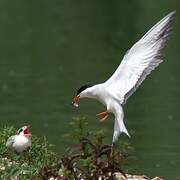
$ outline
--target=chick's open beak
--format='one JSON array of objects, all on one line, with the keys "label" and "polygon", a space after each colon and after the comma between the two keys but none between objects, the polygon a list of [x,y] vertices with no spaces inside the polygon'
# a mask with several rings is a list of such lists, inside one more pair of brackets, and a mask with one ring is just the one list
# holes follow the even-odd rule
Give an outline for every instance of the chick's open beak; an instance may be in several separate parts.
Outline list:
[{"label": "chick's open beak", "polygon": [[26,134],[24,135],[31,136],[32,136],[31,132],[29,130],[31,126],[32,125],[27,125],[27,127],[24,132]]},{"label": "chick's open beak", "polygon": [[74,96],[72,101],[72,105],[76,107],[80,106],[78,104],[80,100],[80,96],[78,95],[79,96]]}]

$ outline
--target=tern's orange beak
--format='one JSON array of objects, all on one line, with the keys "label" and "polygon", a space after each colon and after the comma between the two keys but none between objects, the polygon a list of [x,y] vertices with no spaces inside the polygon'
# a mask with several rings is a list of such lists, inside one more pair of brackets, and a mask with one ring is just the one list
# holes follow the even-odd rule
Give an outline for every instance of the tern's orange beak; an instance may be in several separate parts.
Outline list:
[{"label": "tern's orange beak", "polygon": [[78,107],[78,104],[80,100],[80,96],[78,95],[76,96],[74,96],[72,101],[72,105],[76,107]]}]

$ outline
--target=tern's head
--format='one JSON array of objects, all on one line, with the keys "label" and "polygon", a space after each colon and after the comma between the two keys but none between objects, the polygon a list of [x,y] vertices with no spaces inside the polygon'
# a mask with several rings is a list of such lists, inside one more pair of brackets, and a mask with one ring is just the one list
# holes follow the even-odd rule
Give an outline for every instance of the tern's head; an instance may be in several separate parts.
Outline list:
[{"label": "tern's head", "polygon": [[28,137],[32,136],[31,135],[30,130],[29,132],[30,125],[26,126],[24,126],[17,131],[17,132],[18,135],[22,135]]},{"label": "tern's head", "polygon": [[82,86],[77,90],[76,96],[73,97],[72,104],[73,105],[76,107],[78,107],[78,104],[80,100],[80,98],[87,97],[89,88],[93,86],[91,85],[87,84]]}]

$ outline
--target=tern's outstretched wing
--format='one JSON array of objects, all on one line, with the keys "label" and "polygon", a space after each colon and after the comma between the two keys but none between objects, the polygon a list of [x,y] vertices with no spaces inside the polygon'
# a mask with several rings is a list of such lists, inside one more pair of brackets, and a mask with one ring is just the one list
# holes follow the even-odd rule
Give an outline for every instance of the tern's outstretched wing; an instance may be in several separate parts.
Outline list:
[{"label": "tern's outstretched wing", "polygon": [[137,42],[133,45],[131,49],[127,52],[118,68],[117,69],[111,77],[105,82],[107,89],[111,92],[119,99],[120,99],[121,104],[124,104],[129,96],[133,93],[146,77],[154,69],[163,61],[162,58],[162,51],[164,48],[167,42],[170,32],[172,28],[172,21],[174,17],[175,13],[176,12],[172,12],[169,14],[161,20],[154,26]]}]

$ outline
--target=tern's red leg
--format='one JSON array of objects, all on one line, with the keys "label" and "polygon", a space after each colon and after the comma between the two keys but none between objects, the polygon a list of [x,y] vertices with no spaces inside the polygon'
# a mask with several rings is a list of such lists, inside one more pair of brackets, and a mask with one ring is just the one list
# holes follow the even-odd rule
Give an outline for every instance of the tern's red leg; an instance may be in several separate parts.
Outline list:
[{"label": "tern's red leg", "polygon": [[102,112],[95,115],[100,119],[100,122],[103,122],[108,118],[109,114],[106,110],[105,112]]}]

